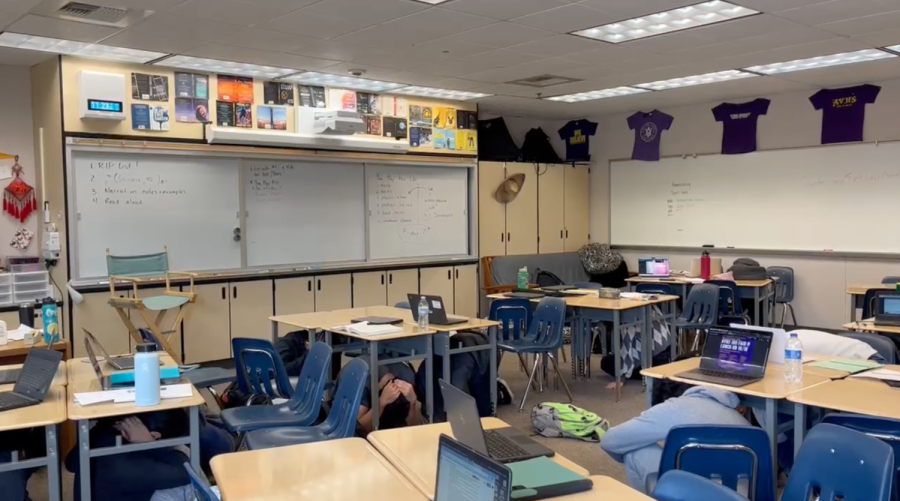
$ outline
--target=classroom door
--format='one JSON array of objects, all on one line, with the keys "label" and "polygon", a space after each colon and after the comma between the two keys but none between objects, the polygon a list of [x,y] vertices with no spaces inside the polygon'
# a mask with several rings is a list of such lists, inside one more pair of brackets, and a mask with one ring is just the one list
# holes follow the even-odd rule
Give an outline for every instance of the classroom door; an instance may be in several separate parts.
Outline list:
[{"label": "classroom door", "polygon": [[388,272],[388,295],[387,306],[393,306],[400,302],[407,302],[407,293],[419,293],[419,271],[417,267],[416,269],[399,270],[395,270]]},{"label": "classroom door", "polygon": [[185,318],[183,330],[184,334],[184,361],[189,364],[228,359],[231,357],[230,309],[229,292],[229,284],[211,284],[195,285],[194,290],[197,295],[196,301],[191,307]]},{"label": "classroom door", "polygon": [[[433,295],[440,296],[444,303],[445,312],[454,312],[454,292],[453,267],[431,267],[431,268],[420,268],[420,288],[421,294]],[[418,305],[411,305],[415,309]]]},{"label": "classroom door", "polygon": [[478,205],[479,227],[479,256],[502,256],[506,254],[506,206],[495,199],[494,194],[504,179],[504,163],[498,162],[478,162]]},{"label": "classroom door", "polygon": [[282,315],[315,312],[315,294],[313,289],[314,277],[298,277],[276,280],[274,281],[275,289],[275,315]]},{"label": "classroom door", "polygon": [[590,241],[590,169],[585,167],[575,167],[567,166],[565,170],[565,236],[565,251],[576,251]]},{"label": "classroom door", "polygon": [[506,255],[536,254],[538,250],[538,227],[537,223],[538,217],[538,182],[534,164],[526,163],[507,163],[507,175],[525,173],[525,180],[521,190],[514,200],[506,204]]},{"label": "classroom door", "polygon": [[564,212],[565,184],[564,177],[565,166],[552,164],[541,164],[539,167],[542,173],[538,178],[538,214],[539,236],[538,246],[540,254],[564,252],[564,237],[565,223]]},{"label": "classroom door", "polygon": [[262,280],[258,281],[230,283],[231,303],[230,307],[231,321],[231,338],[239,337],[272,340],[270,317],[274,311],[272,280]]},{"label": "classroom door", "polygon": [[[70,333],[72,346],[73,358],[87,357],[83,342],[84,336],[83,331],[84,327],[91,332],[110,354],[120,354],[130,352],[130,346],[128,330],[114,308],[107,303],[110,297],[109,291],[94,293],[84,294],[82,303],[73,305],[73,325]],[[125,291],[118,291],[117,296],[127,298],[129,294]]]},{"label": "classroom door", "polygon": [[387,295],[386,272],[369,272],[365,273],[353,273],[352,278],[353,302],[353,308],[371,306],[383,306],[387,304]]},{"label": "classroom door", "polygon": [[471,265],[457,266],[454,270],[454,282],[455,314],[472,318],[478,317],[478,304],[479,298],[477,282],[477,265]]},{"label": "classroom door", "polygon": [[351,279],[351,274],[338,274],[334,275],[317,276],[315,285],[316,307],[316,311],[332,311],[342,309],[348,309],[352,307]]}]

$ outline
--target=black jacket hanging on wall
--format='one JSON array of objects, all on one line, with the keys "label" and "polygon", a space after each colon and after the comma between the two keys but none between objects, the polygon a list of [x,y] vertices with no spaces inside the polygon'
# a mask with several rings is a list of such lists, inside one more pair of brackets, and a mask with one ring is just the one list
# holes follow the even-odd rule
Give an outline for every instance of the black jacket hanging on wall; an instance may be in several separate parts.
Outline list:
[{"label": "black jacket hanging on wall", "polygon": [[490,120],[478,120],[478,158],[482,161],[488,161],[511,162],[520,161],[522,154],[520,150],[514,142],[502,117],[498,117]]},{"label": "black jacket hanging on wall", "polygon": [[550,139],[540,127],[532,129],[526,134],[522,149],[522,155],[525,162],[554,164],[563,162],[562,161],[551,145]]}]

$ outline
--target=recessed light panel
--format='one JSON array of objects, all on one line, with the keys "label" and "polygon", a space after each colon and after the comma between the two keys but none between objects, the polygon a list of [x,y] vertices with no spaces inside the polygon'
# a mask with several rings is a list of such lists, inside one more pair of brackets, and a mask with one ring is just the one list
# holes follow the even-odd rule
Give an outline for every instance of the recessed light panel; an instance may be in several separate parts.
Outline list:
[{"label": "recessed light panel", "polygon": [[142,64],[165,56],[168,54],[147,51],[65,40],[6,32],[2,32],[0,36],[0,46],[8,47],[90,58]]},{"label": "recessed light panel", "polygon": [[714,24],[754,15],[761,12],[745,7],[720,0],[713,0],[707,2],[604,25],[574,32],[571,34],[612,43],[619,43],[692,28]]},{"label": "recessed light panel", "polygon": [[[877,49],[866,49],[858,51],[811,58],[751,67],[745,68],[746,71],[767,75],[770,75],[821,68],[897,57],[897,55]],[[900,49],[900,46],[895,46],[895,48],[887,47],[892,50]]]},{"label": "recessed light panel", "polygon": [[656,91],[707,84],[746,78],[758,76],[757,75],[739,70],[728,70],[719,72],[677,78],[647,83],[635,84],[634,87]]},{"label": "recessed light panel", "polygon": [[411,86],[392,91],[391,93],[413,95],[418,96],[461,101],[481,98],[491,96],[490,94],[453,90],[415,86]]},{"label": "recessed light panel", "polygon": [[646,89],[642,89],[633,87],[619,87],[566,95],[556,96],[544,98],[545,100],[572,103],[586,101],[637,94],[641,93],[650,92]]},{"label": "recessed light panel", "polygon": [[391,91],[408,86],[408,84],[380,81],[340,75],[312,72],[305,72],[287,76],[279,80],[309,85],[325,86],[367,91],[376,92],[384,92]]},{"label": "recessed light panel", "polygon": [[302,70],[266,66],[244,63],[177,55],[153,64],[183,69],[204,73],[219,73],[240,76],[273,79],[295,73]]},{"label": "recessed light panel", "polygon": [[417,1],[431,5],[437,5],[445,2],[450,0],[415,0]]}]

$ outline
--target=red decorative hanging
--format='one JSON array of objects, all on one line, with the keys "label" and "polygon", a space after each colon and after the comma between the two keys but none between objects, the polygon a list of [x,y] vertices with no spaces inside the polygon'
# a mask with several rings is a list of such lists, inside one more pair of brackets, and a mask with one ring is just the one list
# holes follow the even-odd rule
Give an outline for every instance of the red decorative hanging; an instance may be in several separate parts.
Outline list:
[{"label": "red decorative hanging", "polygon": [[23,223],[33,212],[37,210],[37,204],[36,195],[33,188],[26,183],[20,178],[24,168],[18,164],[18,156],[15,156],[15,163],[11,170],[14,176],[13,181],[5,188],[3,199],[3,210],[20,220]]}]

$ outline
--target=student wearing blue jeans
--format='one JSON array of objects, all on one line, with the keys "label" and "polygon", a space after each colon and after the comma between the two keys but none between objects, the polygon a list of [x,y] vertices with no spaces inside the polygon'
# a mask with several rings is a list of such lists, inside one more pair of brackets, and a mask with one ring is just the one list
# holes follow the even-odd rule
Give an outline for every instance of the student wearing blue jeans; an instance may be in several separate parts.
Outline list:
[{"label": "student wearing blue jeans", "polygon": [[[31,469],[27,470],[20,470],[0,473],[0,493],[2,493],[4,501],[30,501],[27,490],[27,482],[34,470]],[[11,452],[4,451],[0,453],[0,464],[11,462]]]}]

